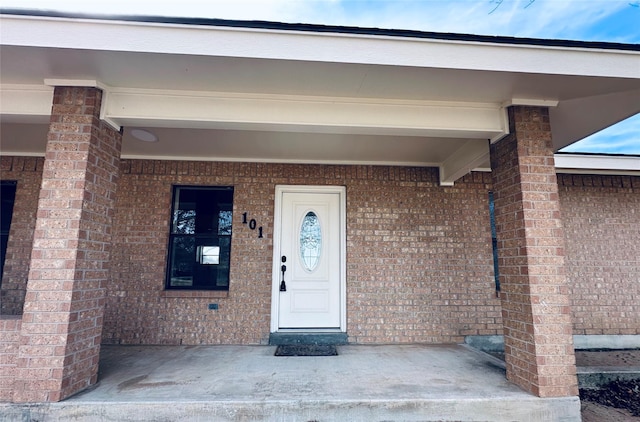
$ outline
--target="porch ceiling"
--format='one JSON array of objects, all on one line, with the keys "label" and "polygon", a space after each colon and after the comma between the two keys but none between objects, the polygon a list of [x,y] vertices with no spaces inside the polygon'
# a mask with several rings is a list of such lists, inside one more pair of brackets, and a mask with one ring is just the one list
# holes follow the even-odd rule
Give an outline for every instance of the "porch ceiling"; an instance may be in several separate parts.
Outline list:
[{"label": "porch ceiling", "polygon": [[[488,144],[508,133],[504,107],[513,104],[550,106],[555,145],[558,149],[640,111],[640,54],[632,49],[602,49],[462,41],[357,34],[125,21],[4,15],[0,27],[0,152],[43,155],[53,87],[57,85],[93,85],[104,89],[103,118],[117,127],[124,126],[123,156],[140,158],[268,161],[273,162],[353,163],[440,166],[442,183],[449,184],[475,167],[488,167]],[[130,136],[133,128],[145,128],[159,137],[158,143],[143,143]]]}]

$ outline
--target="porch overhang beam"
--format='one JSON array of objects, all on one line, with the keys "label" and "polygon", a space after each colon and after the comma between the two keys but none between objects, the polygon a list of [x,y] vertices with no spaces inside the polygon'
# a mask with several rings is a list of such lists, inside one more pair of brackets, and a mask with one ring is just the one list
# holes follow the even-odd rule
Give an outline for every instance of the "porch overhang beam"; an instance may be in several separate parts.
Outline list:
[{"label": "porch overhang beam", "polygon": [[51,114],[51,106],[53,98],[53,88],[45,85],[8,85],[4,84],[0,86],[0,116],[3,121],[10,121],[16,123],[44,123],[48,122]]},{"label": "porch overhang beam", "polygon": [[138,126],[211,129],[259,130],[276,131],[377,135],[420,136],[445,138],[498,139],[507,133],[500,105],[489,103],[473,103],[350,98],[208,92],[168,91],[127,89],[108,89],[106,97],[104,119],[121,126]]},{"label": "porch overhang beam", "polygon": [[[146,90],[107,87],[94,81],[94,85],[104,90],[102,118],[116,128],[138,126],[205,129],[263,130],[271,131],[437,137],[444,138],[487,139],[496,140],[503,136],[507,130],[500,105],[489,103],[472,103],[433,101],[403,101],[397,100],[232,93]],[[20,122],[26,118],[38,118],[43,122],[48,119],[53,91],[51,86],[23,85],[1,85],[0,90],[0,113],[5,121]],[[77,81],[60,81],[66,86],[78,86]]]},{"label": "porch overhang beam", "polygon": [[468,141],[459,149],[453,154],[448,157],[439,167],[440,186],[453,186],[455,181],[473,170],[482,164],[489,161],[489,148],[490,140],[481,140],[476,139]]}]

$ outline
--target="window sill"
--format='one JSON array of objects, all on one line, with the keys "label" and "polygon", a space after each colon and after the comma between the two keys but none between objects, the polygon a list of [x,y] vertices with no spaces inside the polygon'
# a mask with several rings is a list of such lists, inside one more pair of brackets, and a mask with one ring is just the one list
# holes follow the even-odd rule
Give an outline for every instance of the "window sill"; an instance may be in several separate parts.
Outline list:
[{"label": "window sill", "polygon": [[226,298],[230,295],[228,291],[218,291],[200,290],[196,291],[184,290],[165,290],[161,292],[161,297],[166,298]]}]

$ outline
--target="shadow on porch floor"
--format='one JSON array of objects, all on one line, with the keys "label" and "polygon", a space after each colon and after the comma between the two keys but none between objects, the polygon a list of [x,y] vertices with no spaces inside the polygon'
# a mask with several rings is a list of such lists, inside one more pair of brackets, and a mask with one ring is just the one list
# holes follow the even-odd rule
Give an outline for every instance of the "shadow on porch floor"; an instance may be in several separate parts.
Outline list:
[{"label": "shadow on porch floor", "polygon": [[339,356],[323,357],[274,357],[275,346],[104,346],[102,350],[99,383],[91,389],[59,403],[28,405],[0,405],[0,413],[8,417],[3,420],[61,420],[88,421],[104,420],[133,421],[162,420],[231,421],[548,421],[580,421],[580,404],[577,397],[542,399],[526,393],[506,380],[504,371],[493,357],[464,346],[389,345],[381,346],[346,345],[338,347]]}]

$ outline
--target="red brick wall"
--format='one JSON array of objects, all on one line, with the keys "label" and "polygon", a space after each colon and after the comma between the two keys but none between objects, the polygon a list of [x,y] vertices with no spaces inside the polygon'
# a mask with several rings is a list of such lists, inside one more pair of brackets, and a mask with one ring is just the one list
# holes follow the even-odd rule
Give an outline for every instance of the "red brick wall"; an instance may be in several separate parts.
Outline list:
[{"label": "red brick wall", "polygon": [[0,317],[0,402],[8,402],[12,401],[14,388],[14,379],[16,378],[17,366],[17,357],[19,344],[21,325],[21,317],[14,315],[4,315]]},{"label": "red brick wall", "polygon": [[[459,342],[466,334],[497,334],[501,332],[499,304],[494,293],[487,192],[490,175],[480,173],[468,176],[451,187],[438,187],[436,169],[424,168],[147,161],[124,160],[114,223],[114,246],[112,276],[109,286],[103,339],[109,343],[187,344],[248,343],[266,343],[269,334],[272,254],[274,189],[276,184],[304,184],[343,185],[347,187],[347,263],[348,331],[351,342],[368,343],[411,342]],[[235,187],[230,291],[227,297],[169,297],[163,292],[172,184],[197,185],[231,185]],[[261,240],[239,220],[244,211],[265,229]],[[208,303],[219,303],[218,311],[208,310]]]},{"label": "red brick wall", "polygon": [[560,196],[566,239],[567,272],[570,281],[574,328],[574,334],[640,334],[640,311],[638,305],[640,301],[640,177],[620,176],[565,175],[559,175]]},{"label": "red brick wall", "polygon": [[36,218],[37,205],[41,182],[44,159],[32,157],[17,157],[1,156],[0,179],[5,180],[12,180],[17,181],[14,206],[1,289],[0,290],[0,314],[11,315],[22,314],[30,262]]},{"label": "red brick wall", "polygon": [[467,176],[453,187],[438,187],[436,169],[402,169],[390,167],[364,167],[356,179],[347,181],[347,266],[348,331],[351,341],[362,343],[438,343],[461,342],[464,335],[498,334],[502,332],[499,303],[495,296],[492,265],[490,224],[488,208],[489,173],[477,173]]}]

